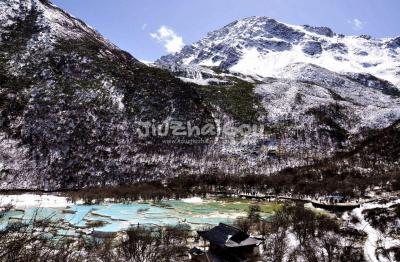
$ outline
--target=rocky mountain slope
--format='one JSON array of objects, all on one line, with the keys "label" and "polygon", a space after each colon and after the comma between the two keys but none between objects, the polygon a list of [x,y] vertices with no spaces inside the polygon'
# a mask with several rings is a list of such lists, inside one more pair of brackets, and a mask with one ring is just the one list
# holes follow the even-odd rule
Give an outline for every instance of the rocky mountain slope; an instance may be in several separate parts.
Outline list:
[{"label": "rocky mountain slope", "polygon": [[[44,0],[8,0],[0,2],[0,115],[0,188],[39,189],[69,188],[90,185],[103,185],[146,178],[159,174],[143,155],[156,151],[159,155],[153,154],[154,164],[165,161],[162,157],[163,146],[153,139],[139,140],[136,130],[138,121],[151,120],[164,121],[165,119],[189,121],[199,125],[214,121],[193,87],[176,79],[166,72],[155,68],[150,68],[139,62],[129,54],[116,47],[87,25]],[[185,152],[192,152],[195,148],[186,148]]]},{"label": "rocky mountain slope", "polygon": [[[203,86],[214,85],[216,92],[225,86],[235,86],[236,81],[249,83],[251,92],[259,103],[247,106],[263,110],[258,113],[258,120],[272,126],[284,124],[302,130],[307,130],[306,126],[322,127],[327,125],[330,133],[341,133],[338,140],[345,140],[344,134],[356,134],[365,128],[384,128],[400,118],[400,91],[398,86],[400,69],[400,52],[399,39],[374,39],[368,36],[350,37],[334,33],[331,29],[326,27],[298,26],[282,23],[267,17],[250,17],[230,24],[207,35],[204,39],[184,48],[181,52],[162,57],[155,63],[160,67],[167,69],[184,81],[193,82]],[[216,104],[215,108],[224,110],[223,106]],[[232,116],[231,112],[226,113]]]}]

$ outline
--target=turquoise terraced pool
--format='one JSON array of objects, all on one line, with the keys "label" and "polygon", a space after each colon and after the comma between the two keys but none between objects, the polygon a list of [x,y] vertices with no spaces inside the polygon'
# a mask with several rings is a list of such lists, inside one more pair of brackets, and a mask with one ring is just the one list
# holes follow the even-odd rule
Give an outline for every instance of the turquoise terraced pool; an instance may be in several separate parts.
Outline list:
[{"label": "turquoise terraced pool", "polygon": [[[78,230],[94,230],[98,232],[118,232],[137,225],[144,226],[174,226],[180,224],[186,224],[190,226],[194,229],[217,224],[221,222],[226,223],[232,223],[234,219],[240,216],[246,216],[246,204],[233,202],[227,203],[223,201],[211,200],[202,201],[199,203],[194,203],[177,200],[168,200],[156,203],[148,202],[135,202],[127,204],[112,203],[97,205],[88,205],[72,204],[65,207],[31,207],[19,210],[15,209],[6,213],[0,220],[0,229],[5,227],[11,223],[28,223],[34,219],[39,220],[44,219],[48,219],[52,221],[60,221],[63,226],[59,233],[65,235],[73,234]],[[264,216],[268,216],[268,213],[263,213]]]}]

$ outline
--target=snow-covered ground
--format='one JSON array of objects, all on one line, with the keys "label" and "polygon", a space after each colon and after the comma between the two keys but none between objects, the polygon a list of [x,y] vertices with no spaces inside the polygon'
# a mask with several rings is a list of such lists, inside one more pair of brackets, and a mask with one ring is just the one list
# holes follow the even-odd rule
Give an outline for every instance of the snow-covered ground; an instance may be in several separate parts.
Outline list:
[{"label": "snow-covered ground", "polygon": [[[372,262],[390,262],[395,260],[389,259],[382,256],[383,255],[376,254],[377,249],[379,246],[385,249],[389,249],[396,246],[400,246],[400,239],[395,239],[382,232],[371,226],[371,225],[365,218],[363,211],[376,208],[388,208],[393,205],[400,204],[400,199],[392,201],[385,204],[372,203],[364,204],[359,208],[355,209],[351,214],[359,219],[360,222],[355,225],[355,228],[364,232],[368,235],[364,245],[364,255],[366,260]],[[344,214],[344,219],[348,219],[348,214]]]},{"label": "snow-covered ground", "polygon": [[38,194],[22,194],[20,195],[0,195],[0,206],[12,205],[15,209],[23,209],[31,207],[54,208],[64,208],[68,206],[73,203],[68,201],[66,197],[59,196],[47,194],[40,195]]},{"label": "snow-covered ground", "polygon": [[183,202],[188,203],[195,204],[199,204],[203,203],[203,199],[198,197],[194,197],[190,198],[182,199]]}]

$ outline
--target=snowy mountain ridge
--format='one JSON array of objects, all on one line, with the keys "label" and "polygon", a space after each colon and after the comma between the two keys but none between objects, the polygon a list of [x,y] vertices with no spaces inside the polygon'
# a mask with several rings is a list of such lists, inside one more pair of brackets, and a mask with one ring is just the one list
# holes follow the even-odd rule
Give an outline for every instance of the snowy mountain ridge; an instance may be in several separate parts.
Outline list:
[{"label": "snowy mountain ridge", "polygon": [[[100,42],[109,50],[102,55],[111,55],[114,50],[119,50],[119,48],[106,39],[93,28],[54,5],[50,2],[46,0],[8,0],[6,1],[0,1],[0,21],[1,25],[0,29],[0,41],[7,41],[7,36],[13,31],[19,22],[32,20],[35,24],[37,32],[34,39],[29,39],[26,48],[28,52],[37,49],[52,49],[60,38],[73,40],[88,37]],[[129,59],[135,59],[130,56]],[[5,37],[6,39],[2,39],[1,37]]]},{"label": "snowy mountain ridge", "polygon": [[287,66],[294,63],[311,63],[338,73],[365,73],[389,81],[396,86],[400,87],[400,37],[376,39],[369,36],[346,36],[334,33],[330,28],[324,27],[300,26],[283,23],[267,17],[252,17],[236,21],[220,29],[210,33],[203,39],[191,45],[184,47],[181,52],[162,57],[155,63],[160,64],[191,65],[213,67],[217,67],[241,74],[262,77],[279,77],[279,73]]}]

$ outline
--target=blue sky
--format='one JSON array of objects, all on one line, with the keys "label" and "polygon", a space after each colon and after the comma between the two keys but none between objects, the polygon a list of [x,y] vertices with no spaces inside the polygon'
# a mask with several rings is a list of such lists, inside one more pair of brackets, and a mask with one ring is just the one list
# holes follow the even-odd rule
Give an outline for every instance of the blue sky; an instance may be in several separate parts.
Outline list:
[{"label": "blue sky", "polygon": [[283,22],[295,24],[306,24],[331,27],[335,32],[350,35],[368,34],[377,37],[391,37],[400,35],[400,23],[399,16],[400,0],[83,0],[53,0],[53,3],[94,27],[103,35],[121,48],[129,52],[138,59],[153,61],[161,56],[178,49],[183,43],[189,44],[202,38],[210,31],[217,29],[235,20],[251,16],[268,16]]}]

